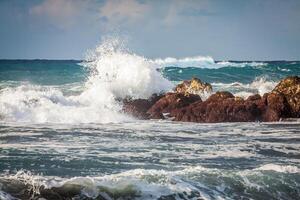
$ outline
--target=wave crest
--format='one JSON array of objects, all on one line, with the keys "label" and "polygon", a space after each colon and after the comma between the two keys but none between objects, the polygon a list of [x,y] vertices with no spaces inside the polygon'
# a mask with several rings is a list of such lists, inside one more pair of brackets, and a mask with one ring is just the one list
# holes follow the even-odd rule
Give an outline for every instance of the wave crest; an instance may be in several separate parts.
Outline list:
[{"label": "wave crest", "polygon": [[168,57],[164,59],[160,59],[162,58],[152,60],[152,62],[158,66],[159,68],[168,67],[173,67],[186,68],[188,67],[201,68],[216,69],[228,67],[248,67],[246,66],[253,67],[259,67],[267,65],[267,63],[259,62],[236,62],[224,61],[216,62],[212,57],[208,56],[196,56],[194,57],[179,58]]},{"label": "wave crest", "polygon": [[[127,199],[196,199],[223,199],[239,197],[256,198],[265,198],[272,199],[278,196],[278,192],[290,199],[300,194],[295,181],[299,178],[299,169],[292,166],[282,166],[275,164],[268,164],[261,167],[250,170],[241,170],[235,169],[227,170],[223,169],[207,168],[201,166],[189,167],[177,171],[136,169],[114,174],[97,177],[76,177],[68,179],[67,178],[53,177],[35,176],[28,172],[21,171],[13,176],[0,177],[0,183],[6,186],[4,191],[0,190],[0,194],[10,191],[9,186],[13,187],[17,186],[21,191],[26,192],[35,197],[39,197],[55,193],[59,195],[69,195],[68,198],[86,199],[83,197],[93,198],[116,199],[120,198]],[[267,173],[266,170],[271,170],[276,173]],[[272,187],[267,186],[272,182]],[[17,196],[22,193],[17,191]],[[274,186],[277,190],[273,191]],[[287,173],[283,177],[283,173]],[[284,182],[284,187],[281,186]],[[16,190],[11,191],[16,192]]]},{"label": "wave crest", "polygon": [[172,83],[165,79],[148,60],[140,56],[131,53],[123,47],[123,43],[117,39],[106,39],[92,52],[88,56],[84,66],[89,69],[90,74],[81,94],[77,95],[67,95],[57,88],[44,86],[23,85],[15,88],[11,86],[0,91],[0,117],[6,121],[17,121],[37,123],[101,123],[116,122],[130,120],[131,118],[122,113],[122,105],[118,100],[126,97],[137,98],[146,98],[153,94],[170,89],[172,87]]}]

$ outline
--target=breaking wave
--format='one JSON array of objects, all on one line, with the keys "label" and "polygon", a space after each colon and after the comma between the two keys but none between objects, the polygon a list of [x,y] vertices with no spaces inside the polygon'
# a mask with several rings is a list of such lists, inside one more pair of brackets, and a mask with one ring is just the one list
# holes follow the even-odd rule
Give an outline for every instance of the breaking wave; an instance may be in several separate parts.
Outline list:
[{"label": "breaking wave", "polygon": [[208,56],[198,56],[194,57],[189,57],[177,59],[177,58],[170,57],[163,59],[156,59],[151,61],[161,68],[164,67],[171,67],[169,66],[176,67],[185,68],[187,67],[202,68],[217,69],[227,67],[244,67],[248,66],[253,67],[258,67],[267,65],[267,63],[259,62],[232,62],[226,61],[216,62],[212,57]]},{"label": "breaking wave", "polygon": [[243,97],[241,98],[246,98],[254,94],[260,94],[261,96],[273,90],[277,83],[276,81],[269,80],[268,78],[263,76],[264,77],[259,77],[255,78],[255,80],[248,84],[240,83],[241,82],[225,83],[212,83],[212,87],[213,86],[215,90],[226,90],[231,92],[236,96]]},{"label": "breaking wave", "polygon": [[[33,198],[54,196],[58,197],[82,199],[88,198],[103,199],[196,199],[213,199],[244,198],[257,199],[261,198],[268,199],[279,198],[292,199],[300,195],[300,192],[294,179],[299,178],[299,169],[294,166],[282,166],[274,164],[268,164],[252,170],[224,170],[212,168],[207,168],[199,166],[195,167],[188,167],[184,169],[176,171],[138,169],[131,170],[120,173],[95,177],[76,177],[68,179],[66,178],[37,176],[33,175],[29,172],[21,171],[14,175],[9,175],[0,177],[0,182],[2,186],[0,197],[6,200],[13,199],[12,196],[20,198],[29,197]],[[289,173],[291,176],[282,176],[282,173]],[[284,181],[286,187],[281,187]],[[272,188],[267,186],[272,183]]]},{"label": "breaking wave", "polygon": [[130,118],[121,112],[122,106],[118,100],[126,97],[135,98],[147,98],[152,94],[168,90],[172,87],[172,83],[167,80],[158,72],[153,64],[143,57],[131,53],[123,47],[119,39],[106,39],[93,51],[88,55],[86,60],[83,64],[89,72],[87,80],[83,87],[82,93],[78,95],[66,95],[58,88],[47,86],[32,85],[28,84],[15,87],[7,87],[1,90],[0,97],[0,119],[7,121],[16,121],[38,123],[52,122],[57,123],[88,123],[92,122],[99,123],[104,123],[130,120]]}]

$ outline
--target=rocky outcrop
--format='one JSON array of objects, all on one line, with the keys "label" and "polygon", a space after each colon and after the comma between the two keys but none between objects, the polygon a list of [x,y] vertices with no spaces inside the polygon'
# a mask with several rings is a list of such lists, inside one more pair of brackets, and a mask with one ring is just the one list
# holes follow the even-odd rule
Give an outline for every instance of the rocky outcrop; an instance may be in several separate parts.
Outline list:
[{"label": "rocky outcrop", "polygon": [[254,121],[259,120],[260,116],[260,111],[257,106],[254,102],[248,102],[241,99],[236,99],[231,93],[227,92],[220,92],[213,95],[204,102],[196,102],[188,106],[181,109],[175,110],[170,114],[176,118],[173,119],[177,121],[198,122],[206,123],[221,122],[241,122]]},{"label": "rocky outcrop", "polygon": [[280,81],[278,85],[273,89],[272,93],[279,94],[281,94],[286,100],[290,108],[290,111],[291,117],[300,117],[300,77],[296,76],[290,76],[292,77],[288,77]]},{"label": "rocky outcrop", "polygon": [[262,121],[267,121],[269,122],[274,121],[278,121],[283,118],[289,117],[290,113],[289,105],[288,104],[285,98],[282,94],[276,93],[270,93],[264,95],[264,98],[266,98],[266,104],[265,109],[261,112],[263,113],[262,117]]},{"label": "rocky outcrop", "polygon": [[127,99],[123,100],[123,112],[131,115],[139,119],[149,119],[151,114],[147,113],[148,109],[158,101],[158,100],[163,96],[158,94],[154,94],[148,99]]},{"label": "rocky outcrop", "polygon": [[124,111],[133,115],[141,119],[147,119],[151,118],[158,119],[164,119],[166,115],[176,121],[212,123],[219,122],[240,122],[261,121],[265,121],[269,122],[274,121],[278,121],[285,118],[291,118],[300,117],[300,78],[296,76],[284,79],[274,88],[272,92],[264,94],[263,96],[258,95],[258,94],[250,96],[246,99],[236,97],[229,92],[224,91],[213,94],[206,100],[202,101],[199,95],[189,93],[191,90],[187,89],[195,79],[178,85],[176,88],[176,92],[158,96],[159,95],[154,96],[148,100],[142,99],[133,100],[124,102]]},{"label": "rocky outcrop", "polygon": [[181,108],[189,105],[197,101],[201,101],[201,98],[197,95],[191,94],[187,95],[182,93],[168,93],[165,95],[160,99],[148,110],[148,114],[150,114],[150,117],[153,118],[159,118],[159,117],[163,118],[163,114],[168,113],[170,113],[172,110]]},{"label": "rocky outcrop", "polygon": [[200,80],[201,79],[195,78],[190,79],[192,80],[188,80],[184,81],[176,86],[174,90],[178,93],[191,94],[195,94],[200,95],[203,93],[211,93],[212,91],[212,87],[209,83],[205,83]]}]

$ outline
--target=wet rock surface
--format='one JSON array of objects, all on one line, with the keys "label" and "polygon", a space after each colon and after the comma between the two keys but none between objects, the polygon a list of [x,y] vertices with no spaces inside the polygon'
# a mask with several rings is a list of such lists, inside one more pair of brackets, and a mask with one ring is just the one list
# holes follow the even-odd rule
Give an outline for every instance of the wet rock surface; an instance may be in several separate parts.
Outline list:
[{"label": "wet rock surface", "polygon": [[148,111],[148,114],[149,112],[151,118],[157,118],[157,116],[162,116],[163,113],[169,113],[174,110],[187,106],[197,101],[201,101],[201,98],[197,95],[192,94],[186,95],[182,93],[168,93],[165,95],[154,104]]},{"label": "wet rock surface", "polygon": [[212,92],[212,88],[211,84],[203,82],[200,79],[196,78],[191,78],[193,79],[184,81],[176,86],[174,90],[175,90],[176,93],[193,94],[197,94],[199,95],[203,93],[210,93]]},{"label": "wet rock surface", "polygon": [[273,89],[272,93],[275,93],[283,95],[287,102],[290,108],[290,111],[291,117],[300,117],[300,77],[296,76],[291,76],[293,77],[288,77],[280,81],[278,85]]},{"label": "wet rock surface", "polygon": [[148,119],[150,118],[150,114],[146,112],[151,108],[152,104],[153,105],[159,100],[160,100],[163,95],[159,94],[154,94],[148,99],[127,99],[123,100],[123,112],[131,115],[139,119]]},{"label": "wet rock surface", "polygon": [[175,121],[194,122],[206,123],[229,122],[240,122],[263,121],[269,122],[281,120],[285,118],[300,118],[300,78],[296,76],[293,77],[288,77],[280,81],[279,83],[272,91],[261,96],[257,94],[250,96],[246,99],[240,97],[236,97],[228,91],[219,91],[213,94],[206,100],[202,101],[199,95],[193,93],[190,88],[198,88],[193,86],[198,84],[199,88],[198,92],[211,91],[209,86],[201,85],[203,83],[198,79],[193,78],[192,80],[183,82],[176,87],[174,92],[170,92],[163,95],[159,95],[153,96],[147,100],[143,99],[140,99],[124,102],[124,111],[140,119],[164,119],[166,114]]}]

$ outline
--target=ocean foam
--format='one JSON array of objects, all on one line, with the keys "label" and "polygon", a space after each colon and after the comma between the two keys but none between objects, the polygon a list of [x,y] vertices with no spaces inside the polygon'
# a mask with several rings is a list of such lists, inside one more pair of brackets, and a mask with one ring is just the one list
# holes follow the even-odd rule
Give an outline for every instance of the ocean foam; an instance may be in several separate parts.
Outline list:
[{"label": "ocean foam", "polygon": [[104,41],[89,55],[87,60],[84,64],[91,72],[87,81],[81,94],[73,96],[65,95],[59,88],[43,86],[24,85],[17,87],[8,87],[0,91],[0,120],[9,121],[16,121],[38,123],[44,123],[48,122],[53,123],[101,123],[116,122],[130,120],[131,118],[121,113],[122,105],[117,100],[125,97],[138,98],[146,98],[155,93],[168,90],[174,86],[158,72],[151,62],[140,56],[131,53],[121,46],[121,42],[116,39],[109,39]]},{"label": "ocean foam", "polygon": [[212,57],[208,56],[194,56],[196,57],[177,58],[169,57],[162,59],[161,58],[152,60],[151,62],[152,62],[158,66],[160,68],[173,66],[171,67],[178,67],[182,68],[191,67],[202,68],[215,69],[227,67],[244,67],[248,66],[253,67],[261,67],[267,65],[267,63],[259,62],[232,62],[226,61],[216,62]]},{"label": "ocean foam", "polygon": [[230,91],[236,96],[243,97],[241,98],[246,98],[254,94],[260,94],[261,96],[273,90],[273,89],[277,84],[277,82],[270,80],[267,79],[269,78],[262,76],[264,77],[258,77],[253,80],[250,84],[244,84],[239,82],[227,83],[212,83],[212,86],[218,90],[226,90]]},{"label": "ocean foam", "polygon": [[[291,188],[295,187],[296,182],[289,181],[290,177],[280,176],[274,176],[263,172],[269,170],[275,171],[281,173],[299,173],[299,169],[292,166],[280,166],[276,164],[268,164],[252,170],[226,170],[211,168],[206,168],[201,166],[189,167],[176,171],[136,169],[114,174],[95,177],[74,177],[69,179],[57,177],[34,176],[29,172],[20,171],[16,175],[12,176],[1,177],[0,179],[15,180],[24,184],[31,192],[34,196],[40,194],[40,189],[45,188],[50,189],[54,187],[60,187],[61,191],[72,187],[76,189],[80,188],[80,193],[91,198],[96,198],[99,194],[108,198],[131,197],[131,199],[156,199],[169,196],[174,197],[173,199],[196,199],[200,197],[203,199],[226,199],[242,194],[239,192],[241,185],[246,190],[245,193],[252,194],[258,191],[265,195],[272,196],[270,188],[265,186],[271,180],[276,185],[281,186],[284,181],[286,186]],[[175,197],[180,193],[180,198]],[[2,196],[6,195],[2,191]]]},{"label": "ocean foam", "polygon": [[268,164],[264,165],[256,169],[256,170],[265,171],[274,171],[282,173],[300,173],[300,169],[298,167],[289,165],[282,166],[282,165],[271,164]]}]

